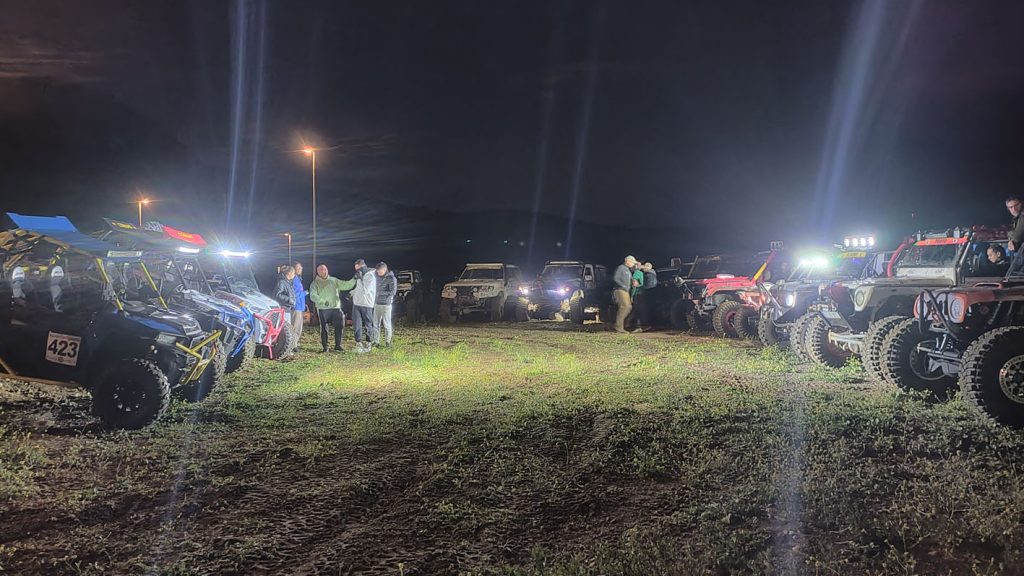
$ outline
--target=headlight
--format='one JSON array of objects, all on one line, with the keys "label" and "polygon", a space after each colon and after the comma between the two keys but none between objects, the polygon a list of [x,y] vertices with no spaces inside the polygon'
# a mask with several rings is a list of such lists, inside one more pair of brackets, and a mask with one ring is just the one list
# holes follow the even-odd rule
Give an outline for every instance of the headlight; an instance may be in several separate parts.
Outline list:
[{"label": "headlight", "polygon": [[570,290],[567,286],[562,286],[557,289],[557,293],[564,296],[565,295],[569,294]]},{"label": "headlight", "polygon": [[870,297],[872,289],[869,287],[860,287],[855,291],[853,300],[854,300],[855,309],[862,310],[867,303]]},{"label": "headlight", "polygon": [[455,287],[449,286],[445,286],[442,290],[441,294],[442,298],[455,298],[457,291]]},{"label": "headlight", "polygon": [[172,346],[176,343],[178,339],[177,335],[169,333],[160,332],[155,339],[158,344],[166,346]]},{"label": "headlight", "polygon": [[521,295],[525,296],[529,295],[530,291],[530,290],[529,286],[523,285],[524,286],[520,286],[518,290]]},{"label": "headlight", "polygon": [[949,300],[948,311],[950,320],[955,323],[961,323],[965,320],[968,308],[965,296],[961,294],[956,294]]},{"label": "headlight", "polygon": [[791,292],[785,295],[784,300],[784,306],[791,308],[796,305],[796,294]]},{"label": "headlight", "polygon": [[497,290],[497,287],[490,285],[484,285],[486,286],[481,286],[476,289],[477,294],[486,294],[498,291]]}]

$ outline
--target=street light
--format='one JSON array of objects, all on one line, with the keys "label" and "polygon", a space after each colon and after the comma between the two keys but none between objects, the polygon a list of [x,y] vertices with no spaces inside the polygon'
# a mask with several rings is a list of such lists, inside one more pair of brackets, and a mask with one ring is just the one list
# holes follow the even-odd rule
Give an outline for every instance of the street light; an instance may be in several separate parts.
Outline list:
[{"label": "street light", "polygon": [[290,233],[284,233],[283,235],[287,238],[288,252],[288,264],[291,265],[292,263],[292,237]]},{"label": "street light", "polygon": [[316,228],[316,155],[317,149],[310,147],[305,147],[302,152],[311,158],[312,162],[312,251],[312,266],[317,267],[317,251]]},{"label": "street light", "polygon": [[138,212],[139,228],[142,228],[143,224],[143,216],[142,207],[144,204],[147,205],[150,203],[150,199],[142,198],[137,201],[138,207]]}]

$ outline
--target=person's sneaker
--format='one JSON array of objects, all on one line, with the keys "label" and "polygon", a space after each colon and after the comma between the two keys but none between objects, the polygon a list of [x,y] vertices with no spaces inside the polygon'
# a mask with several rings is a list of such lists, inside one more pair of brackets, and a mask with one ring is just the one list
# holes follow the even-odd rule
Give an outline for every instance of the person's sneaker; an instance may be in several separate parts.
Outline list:
[{"label": "person's sneaker", "polygon": [[627,330],[619,328],[616,327],[614,330],[615,332],[624,334],[629,333]]},{"label": "person's sneaker", "polygon": [[344,348],[340,346],[336,346],[332,349],[336,352],[344,352]]},{"label": "person's sneaker", "polygon": [[327,353],[328,351],[328,349],[326,348],[324,348],[320,350],[319,353]]}]

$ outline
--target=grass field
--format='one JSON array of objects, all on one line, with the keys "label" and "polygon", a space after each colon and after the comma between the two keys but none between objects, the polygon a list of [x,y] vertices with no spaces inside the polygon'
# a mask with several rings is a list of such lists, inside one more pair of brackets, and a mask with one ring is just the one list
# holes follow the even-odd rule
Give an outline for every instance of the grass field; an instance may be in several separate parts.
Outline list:
[{"label": "grass field", "polygon": [[300,359],[289,363],[260,362],[232,376],[202,405],[175,404],[168,418],[140,432],[103,432],[88,415],[85,396],[0,381],[0,566],[10,574],[550,574],[554,575],[738,573],[901,574],[1024,573],[1024,435],[975,420],[959,400],[939,405],[861,381],[857,365],[830,372],[797,365],[787,353],[737,342],[664,333],[625,335],[534,324],[401,328],[395,347],[365,356],[314,353],[316,334],[308,332]]}]

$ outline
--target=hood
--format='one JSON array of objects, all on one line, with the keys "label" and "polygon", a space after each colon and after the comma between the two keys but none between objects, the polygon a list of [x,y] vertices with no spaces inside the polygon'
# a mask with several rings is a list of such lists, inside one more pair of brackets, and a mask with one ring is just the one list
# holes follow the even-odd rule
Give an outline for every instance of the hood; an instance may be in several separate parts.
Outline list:
[{"label": "hood", "polygon": [[461,287],[475,287],[492,286],[498,288],[502,288],[504,285],[504,281],[499,280],[466,279],[468,280],[458,280],[445,284],[445,287],[452,287],[456,288]]},{"label": "hood", "polygon": [[244,315],[240,307],[226,300],[209,295],[203,293],[195,290],[187,290],[183,292],[185,298],[196,306],[214,312],[227,314],[240,317]]},{"label": "hood", "polygon": [[135,302],[125,302],[124,307],[125,317],[157,331],[170,333],[191,338],[201,335],[203,331],[199,323],[196,319],[185,313],[168,310],[152,305]]}]

